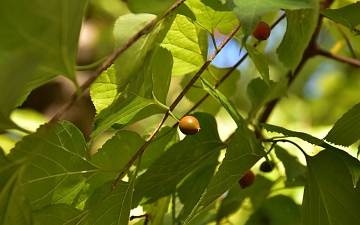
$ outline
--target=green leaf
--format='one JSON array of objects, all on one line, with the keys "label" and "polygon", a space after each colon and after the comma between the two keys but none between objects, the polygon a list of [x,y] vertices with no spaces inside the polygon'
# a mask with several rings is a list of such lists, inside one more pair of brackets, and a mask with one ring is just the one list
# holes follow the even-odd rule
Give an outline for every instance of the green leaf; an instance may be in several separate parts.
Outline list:
[{"label": "green leaf", "polygon": [[218,223],[224,218],[229,216],[235,212],[241,207],[244,200],[248,197],[250,197],[252,205],[254,210],[258,209],[261,206],[268,196],[270,190],[274,183],[266,178],[260,175],[256,175],[255,180],[253,185],[245,189],[241,189],[240,185],[234,184],[229,190],[225,198],[221,202],[220,208],[219,208],[217,216],[217,221]]},{"label": "green leaf", "polygon": [[0,67],[2,74],[0,77],[0,105],[1,109],[0,118],[0,130],[12,129],[17,127],[15,123],[9,118],[10,114],[14,108],[20,104],[25,98],[27,96],[24,92],[25,87],[27,82],[35,71],[36,67],[40,60],[40,58],[34,57],[28,52],[27,53],[26,50],[18,51],[11,54],[7,57],[3,57],[0,54]]},{"label": "green leaf", "polygon": [[207,56],[207,35],[206,31],[197,27],[197,26],[190,22],[188,18],[182,15],[178,14],[176,17],[164,39],[160,45],[166,48],[172,53],[173,57],[173,61],[172,76],[180,76],[199,70],[204,63]]},{"label": "green leaf", "polygon": [[287,27],[285,35],[280,45],[277,50],[278,57],[281,62],[287,67],[294,71],[297,67],[303,57],[305,51],[317,26],[319,14],[319,5],[318,0],[308,0],[314,6],[310,9],[304,9],[293,11],[286,11]]},{"label": "green leaf", "polygon": [[255,65],[260,74],[268,86],[270,86],[269,70],[268,65],[267,59],[265,55],[257,50],[257,49],[250,45],[246,44],[245,47],[248,53],[248,54]]},{"label": "green leaf", "polygon": [[143,209],[146,213],[150,217],[151,225],[163,225],[164,223],[164,218],[166,213],[167,213],[169,206],[171,197],[169,196],[162,198],[151,204],[144,205],[143,208]]},{"label": "green leaf", "polygon": [[[246,223],[246,225],[272,224],[277,224],[298,225],[302,225],[301,218],[301,206],[297,205],[294,200],[289,197],[282,195],[277,195],[266,200],[263,204],[255,213],[251,215],[249,219]],[[308,223],[303,223],[306,224]]]},{"label": "green leaf", "polygon": [[104,109],[110,105],[115,99],[118,94],[117,89],[117,85],[116,74],[115,70],[114,65],[113,65],[103,72],[101,74],[91,85],[90,88],[90,93],[91,99],[95,107],[96,111],[97,114]]},{"label": "green leaf", "polygon": [[[75,63],[77,52],[78,40],[83,17],[87,2],[86,0],[74,1],[70,0],[52,1],[50,2],[43,0],[32,2],[24,2],[20,0],[7,0],[2,2],[0,13],[0,27],[2,27],[2,40],[0,44],[1,52],[6,55],[9,52],[15,52],[21,49],[27,49],[32,54],[31,58],[41,58],[37,65],[37,70],[32,73],[31,81],[28,84],[26,90],[29,91],[51,79],[55,76],[60,74],[67,77],[76,84]],[[24,74],[16,74],[17,77],[22,77]]]},{"label": "green leaf", "polygon": [[145,142],[138,133],[124,130],[120,130],[97,151],[93,156],[91,160],[92,163],[97,166],[103,170],[110,171],[121,171],[130,160],[136,153]]},{"label": "green leaf", "polygon": [[259,78],[255,78],[248,84],[247,91],[247,95],[249,99],[251,102],[251,109],[249,113],[249,118],[253,118],[260,109],[263,106],[267,103],[273,100],[287,95],[287,81],[288,80],[284,79],[278,82],[269,81],[269,85],[263,80]]},{"label": "green leaf", "polygon": [[[151,50],[157,34],[154,29],[154,31],[148,34],[141,37],[134,43],[116,59],[114,63],[115,65],[118,89],[119,92],[123,91],[130,81],[133,76],[138,73],[149,50]],[[115,50],[122,46],[149,23],[157,17],[151,14],[127,14],[120,17],[116,20],[114,29],[115,45]]]},{"label": "green leaf", "polygon": [[[351,176],[343,160],[336,155],[334,151],[325,150],[313,157],[308,156],[306,157],[308,168],[307,181],[305,186],[303,202],[303,224],[309,224],[313,225],[317,224],[321,225],[334,224],[358,224],[360,220],[360,204],[358,204],[360,200],[360,188],[353,188]],[[351,157],[349,154],[347,157]]]},{"label": "green leaf", "polygon": [[204,89],[219,102],[221,103],[221,104],[233,119],[238,125],[243,124],[244,124],[244,120],[238,112],[235,107],[233,103],[225,96],[222,93],[215,89],[213,87],[209,82],[204,79],[205,78],[200,77],[201,80],[204,86]]},{"label": "green leaf", "polygon": [[337,145],[348,146],[349,146],[354,143],[360,139],[360,103],[358,103],[351,109],[347,112],[337,121],[333,127],[328,133],[324,139],[328,141]]},{"label": "green leaf", "polygon": [[179,198],[183,206],[182,210],[179,214],[178,219],[185,220],[188,216],[201,197],[211,179],[214,174],[215,170],[219,163],[218,160],[219,154],[213,154],[204,162],[203,162],[202,166],[195,171],[188,177],[184,180],[177,190]]},{"label": "green leaf", "polygon": [[[240,70],[234,70],[230,75],[217,89],[224,95],[228,98],[235,94],[237,86],[236,84],[240,77]],[[221,79],[231,68],[218,68],[212,65],[208,65],[210,66],[205,70],[201,76],[214,86],[217,81]],[[192,102],[195,103],[199,101],[207,93],[202,89],[196,87],[201,87],[202,85],[201,81],[197,80],[194,85],[193,88],[189,89],[189,90],[185,96]],[[198,108],[211,114],[215,116],[221,107],[221,104],[218,103],[216,99],[212,98],[207,98]],[[193,73],[184,76],[181,82],[181,86],[184,88],[187,85],[194,75]]]},{"label": "green leaf", "polygon": [[138,204],[144,196],[146,203],[151,203],[162,197],[172,194],[175,190],[177,184],[182,180],[191,172],[198,167],[211,156],[218,155],[220,150],[227,146],[223,143],[222,143],[218,135],[216,123],[214,117],[204,113],[195,113],[194,115],[199,121],[201,125],[201,130],[195,135],[191,136],[187,136],[181,141],[173,145],[156,160],[154,162],[145,173],[141,175],[135,187],[134,198],[134,203]]},{"label": "green leaf", "polygon": [[359,34],[359,31],[355,31],[355,27],[360,24],[359,9],[360,11],[360,2],[355,2],[344,7],[337,9],[325,9],[324,11],[320,12],[325,16],[334,21],[343,25],[348,28],[355,33]]},{"label": "green leaf", "polygon": [[196,23],[201,27],[207,30],[209,33],[214,34],[215,29],[219,29],[221,33],[221,31],[225,31],[226,34],[233,29],[239,22],[234,13],[230,10],[228,6],[223,4],[218,0],[199,1],[197,0],[188,0],[184,2],[191,10],[191,11],[195,12],[194,16],[196,17]]},{"label": "green leaf", "polygon": [[[305,179],[305,175],[307,168],[299,162],[298,157],[293,156],[291,155],[284,149],[279,146],[275,146],[275,151],[277,158],[279,158],[282,162],[285,168],[286,180],[285,184],[287,185],[285,186],[297,186],[295,185],[303,186],[304,184]],[[299,181],[299,177],[303,182],[296,182]]]},{"label": "green leaf", "polygon": [[65,203],[70,204],[80,190],[86,177],[98,172],[98,168],[88,162],[88,150],[83,136],[79,130],[69,122],[64,121],[60,121],[49,130],[43,126],[35,133],[27,136],[13,148],[7,158],[13,161],[20,160],[24,162],[21,167],[18,174],[18,183],[23,191],[32,209],[39,209],[51,203]]},{"label": "green leaf", "polygon": [[246,35],[250,35],[260,21],[262,16],[270,12],[276,11],[281,9],[296,10],[306,8],[313,8],[313,5],[301,1],[293,0],[254,0],[250,1],[246,0],[226,0],[226,1],[230,8],[234,11],[240,22],[242,26],[242,29]]},{"label": "green leaf", "polygon": [[77,209],[72,206],[65,204],[53,204],[55,205],[50,205],[38,211],[34,212],[34,224],[36,225],[51,224],[55,225],[59,224],[75,225],[79,224],[79,223],[82,218],[81,214],[83,212]]},{"label": "green leaf", "polygon": [[177,2],[177,0],[128,0],[127,3],[130,10],[134,13],[149,13],[162,16],[173,4]]},{"label": "green leaf", "polygon": [[94,192],[90,198],[88,204],[89,211],[87,216],[82,224],[91,224],[95,225],[99,224],[128,224],[129,220],[131,207],[133,188],[133,181],[129,183],[120,180],[115,189],[111,191],[110,187],[113,181],[108,182]]},{"label": "green leaf", "polygon": [[160,47],[159,47],[154,54],[151,63],[151,71],[153,87],[153,93],[155,98],[163,104],[166,104],[167,95],[169,90],[171,78],[171,74],[173,63],[173,59],[171,54],[167,49]]},{"label": "green leaf", "polygon": [[285,136],[292,137],[296,137],[308,142],[312,144],[320,146],[332,151],[336,154],[344,161],[352,175],[353,183],[355,187],[359,179],[360,175],[360,167],[359,160],[353,157],[348,157],[348,154],[344,151],[334,147],[319,139],[308,134],[300,132],[296,132],[288,130],[284,128],[275,126],[273,125],[265,124],[261,124],[266,130],[270,131],[284,134]]},{"label": "green leaf", "polygon": [[266,154],[261,144],[256,138],[253,132],[248,129],[245,125],[240,125],[229,142],[225,157],[217,172],[210,182],[206,191],[191,214],[184,223],[187,224],[196,216],[200,214],[203,211],[213,202],[224,193],[232,186],[237,183],[256,162]]}]

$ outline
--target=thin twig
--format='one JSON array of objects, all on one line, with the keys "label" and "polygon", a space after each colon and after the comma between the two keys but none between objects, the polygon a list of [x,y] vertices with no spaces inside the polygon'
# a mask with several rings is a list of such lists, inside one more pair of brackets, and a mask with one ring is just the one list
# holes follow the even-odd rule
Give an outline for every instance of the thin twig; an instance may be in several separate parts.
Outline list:
[{"label": "thin twig", "polygon": [[[101,73],[111,66],[115,59],[126,50],[142,36],[148,33],[155,25],[160,19],[156,18],[151,21],[124,44],[112,54],[108,57],[104,63],[94,71],[90,77],[80,86],[80,90],[77,90],[70,98],[61,108],[49,122],[48,125],[51,126],[65,113],[71,108],[84,92],[96,79]],[[185,1],[186,0],[179,0],[164,14],[163,18],[165,17]]]},{"label": "thin twig", "polygon": [[219,46],[207,60],[191,80],[179,95],[174,101],[167,112],[166,112],[161,120],[153,132],[146,141],[143,145],[127,164],[125,166],[123,170],[117,177],[111,186],[111,189],[114,189],[127,170],[128,170],[138,157],[143,154],[143,153],[157,133],[160,129],[163,124],[166,120],[170,113],[177,105],[200,76],[202,73],[212,61],[238,30],[240,27],[240,25],[237,25],[232,31],[223,41]]},{"label": "thin twig", "polygon": [[344,62],[355,67],[360,67],[360,61],[358,60],[346,57],[335,54],[332,53],[321,49],[319,49],[318,54],[338,61]]}]

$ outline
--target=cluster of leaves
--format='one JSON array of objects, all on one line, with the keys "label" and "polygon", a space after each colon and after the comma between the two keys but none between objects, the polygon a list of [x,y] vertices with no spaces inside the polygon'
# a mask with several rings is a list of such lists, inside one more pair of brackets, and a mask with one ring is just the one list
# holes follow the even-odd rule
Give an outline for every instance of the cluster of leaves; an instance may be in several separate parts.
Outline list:
[{"label": "cluster of leaves", "polygon": [[[263,16],[271,12],[285,10],[287,25],[286,33],[277,51],[279,60],[291,71],[297,70],[318,26],[319,17],[325,16],[357,33],[359,2],[337,9],[320,10],[318,0],[296,1],[269,0],[265,1],[229,0],[224,3],[218,0],[159,1],[155,0],[127,0],[132,13],[119,17],[114,26],[115,49],[124,49],[109,68],[103,71],[91,85],[90,92],[97,113],[90,142],[86,142],[80,131],[71,122],[59,121],[41,126],[36,132],[25,136],[7,155],[0,151],[0,224],[129,224],[131,209],[142,206],[151,224],[162,224],[164,220],[182,224],[197,224],[215,221],[219,222],[241,207],[246,198],[250,198],[254,212],[246,224],[262,224],[269,220],[274,224],[340,224],[357,224],[360,220],[360,189],[356,188],[360,174],[360,161],[330,143],[349,147],[360,139],[359,125],[360,104],[356,105],[341,117],[323,140],[307,134],[264,123],[256,125],[260,109],[268,103],[286,95],[289,81],[284,77],[278,81],[271,80],[266,56],[254,47],[248,39],[251,33]],[[0,26],[5,37],[0,43],[0,66],[3,74],[0,79],[1,130],[20,129],[9,117],[11,111],[22,103],[30,91],[61,73],[76,84],[75,71],[76,46],[87,1],[33,1],[25,3],[19,0],[4,0],[0,9]],[[230,99],[236,87],[235,82],[241,78],[235,67],[221,69],[209,64],[223,46],[216,46],[215,51],[208,61],[208,36],[214,44],[217,31],[239,37],[260,75],[249,83],[247,93],[252,105],[247,118],[242,117]],[[201,125],[201,130],[195,135],[180,140],[176,127],[159,126],[153,132],[142,137],[138,133],[122,129],[154,114],[164,114],[163,122],[172,112],[184,95],[196,105],[202,99],[198,96],[209,96],[200,107],[208,113],[193,113]],[[237,181],[259,161],[268,155],[275,145],[275,155],[285,167],[285,187],[305,186],[302,211],[292,198],[281,195],[269,197],[269,192],[277,182],[258,174],[253,186],[241,191]],[[305,154],[307,166],[300,164],[297,159],[276,144],[292,137],[301,139],[324,149],[314,157]],[[219,138],[215,115],[222,106],[238,126],[227,142]],[[166,106],[171,79],[175,76],[184,76],[181,86],[184,90],[171,105]],[[88,150],[92,141],[108,129],[119,130],[91,157]],[[264,140],[256,132],[262,128],[284,136]],[[286,216],[278,216],[279,211],[286,212]],[[224,149],[225,157],[219,162]],[[84,88],[78,87],[79,94]]]}]

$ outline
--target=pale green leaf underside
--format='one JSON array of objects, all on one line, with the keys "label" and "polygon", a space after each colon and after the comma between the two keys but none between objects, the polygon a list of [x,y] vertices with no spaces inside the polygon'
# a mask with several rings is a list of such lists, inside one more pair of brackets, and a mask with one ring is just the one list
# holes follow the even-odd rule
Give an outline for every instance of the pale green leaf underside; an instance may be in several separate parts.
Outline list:
[{"label": "pale green leaf underside", "polygon": [[323,15],[335,21],[336,22],[341,24],[352,30],[360,23],[359,10],[360,12],[360,2],[356,1],[358,2],[351,4],[339,9],[327,9],[323,11],[322,12]]},{"label": "pale green leaf underside", "polygon": [[117,84],[116,75],[114,67],[114,65],[113,65],[103,72],[101,74],[91,85],[90,88],[90,94],[91,98],[96,110],[96,113],[98,113],[107,107],[113,102],[117,95],[118,94],[117,89]]},{"label": "pale green leaf underside", "polygon": [[170,28],[166,36],[160,45],[168,49],[172,53],[173,57],[173,63],[172,76],[179,76],[184,75],[188,73],[196,71],[204,64],[206,55],[207,43],[207,35],[205,31],[198,28],[186,17],[178,14],[175,19]]},{"label": "pale green leaf underside", "polygon": [[303,224],[317,225],[338,224],[358,224],[360,220],[360,214],[358,213],[360,210],[360,189],[352,187],[352,180],[350,175],[347,176],[348,171],[346,166],[338,156],[332,151],[324,150],[315,156],[306,158],[308,167],[307,181],[305,186],[303,202]]},{"label": "pale green leaf underside", "polygon": [[294,71],[299,64],[317,26],[319,14],[318,11],[319,4],[317,0],[310,0],[311,4],[314,4],[315,8],[309,9],[304,9],[293,11],[286,11],[287,27],[285,35],[280,45],[277,50],[278,57],[281,62],[287,67]]},{"label": "pale green leaf underside", "polygon": [[354,143],[360,139],[360,103],[356,105],[342,116],[335,124],[326,136],[325,139],[326,140],[337,145],[348,146],[349,146]]},{"label": "pale green leaf underside", "polygon": [[249,55],[249,56],[255,65],[260,74],[268,86],[269,85],[270,85],[269,69],[267,59],[265,55],[257,50],[257,49],[250,45],[246,44],[245,47]]}]

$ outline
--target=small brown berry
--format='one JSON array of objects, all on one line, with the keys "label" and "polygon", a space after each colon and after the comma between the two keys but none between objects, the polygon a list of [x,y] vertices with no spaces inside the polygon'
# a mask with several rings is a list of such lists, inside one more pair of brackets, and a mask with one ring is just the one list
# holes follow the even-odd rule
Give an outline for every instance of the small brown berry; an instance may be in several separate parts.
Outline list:
[{"label": "small brown berry", "polygon": [[275,163],[271,161],[264,161],[260,166],[260,171],[265,172],[271,172],[275,166]]},{"label": "small brown berry", "polygon": [[252,171],[253,170],[249,170],[239,181],[239,183],[242,189],[243,189],[250,186],[254,183],[255,175]]},{"label": "small brown berry", "polygon": [[263,40],[267,40],[269,38],[271,29],[270,28],[268,24],[262,21],[260,21],[257,26],[254,30],[253,32],[253,36],[257,39],[261,41]]},{"label": "small brown berry", "polygon": [[181,132],[186,135],[193,135],[197,133],[200,129],[200,125],[198,120],[195,117],[191,116],[186,116],[182,118],[179,123],[179,127]]}]

